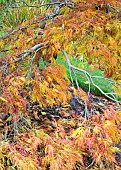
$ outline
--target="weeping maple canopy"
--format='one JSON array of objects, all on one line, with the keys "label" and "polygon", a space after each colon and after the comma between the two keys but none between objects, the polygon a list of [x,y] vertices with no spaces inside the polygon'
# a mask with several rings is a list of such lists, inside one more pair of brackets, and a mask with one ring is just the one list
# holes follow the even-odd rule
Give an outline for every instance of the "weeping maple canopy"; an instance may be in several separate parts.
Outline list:
[{"label": "weeping maple canopy", "polygon": [[[69,99],[71,95],[68,91],[69,80],[67,79],[66,72],[63,68],[56,63],[53,56],[58,55],[64,50],[70,56],[79,57],[83,57],[85,61],[92,65],[94,70],[95,69],[101,68],[104,72],[105,77],[112,77],[116,81],[120,82],[121,62],[121,29],[120,12],[121,2],[117,0],[106,1],[102,0],[100,1],[77,0],[66,3],[65,1],[59,2],[54,2],[56,6],[55,11],[52,7],[47,9],[46,14],[44,15],[35,16],[23,22],[18,27],[8,30],[0,39],[1,60],[0,73],[2,97],[9,101],[11,106],[7,106],[7,110],[13,110],[18,112],[19,110],[26,111],[26,97],[29,95],[33,101],[39,100],[40,105],[43,106],[51,105],[62,103]],[[37,67],[41,64],[41,59],[52,62],[42,71]],[[118,91],[120,92],[120,87]]]},{"label": "weeping maple canopy", "polygon": [[[119,109],[118,101],[112,104],[110,101],[105,107],[106,99],[102,100],[91,97],[79,87],[78,83],[76,80],[77,89],[73,85],[73,78],[71,77],[72,82],[68,79],[65,67],[59,64],[55,59],[63,55],[69,68],[70,76],[72,71],[76,79],[75,70],[84,73],[90,83],[108,98],[113,100],[97,86],[93,81],[89,73],[83,69],[84,62],[91,66],[90,71],[97,69],[103,70],[106,80],[111,81],[107,78],[112,78],[117,89],[117,93],[121,94],[121,4],[121,0],[73,0],[67,1],[63,0],[57,1],[56,0],[46,1],[48,4],[36,4],[37,0],[31,5],[32,0],[24,1],[11,1],[8,8],[13,10],[13,20],[10,20],[12,13],[10,10],[10,18],[3,19],[4,29],[6,30],[0,38],[0,133],[0,138],[3,138],[0,148],[0,167],[4,169],[22,169],[26,170],[30,169],[51,170],[98,169],[120,169],[120,164],[116,152],[120,153],[120,149],[116,145],[120,145],[121,133],[121,111],[116,109]],[[81,62],[82,68],[72,65],[70,61],[71,57],[75,57]],[[24,16],[25,9],[29,9],[29,19],[21,18],[21,11]],[[59,113],[56,121],[55,117],[48,118],[47,115],[53,116],[53,112]],[[40,12],[44,8],[44,14],[40,14]],[[77,114],[78,109],[77,105],[81,107]],[[93,99],[100,100],[95,103]],[[73,108],[76,108],[75,112]]]}]

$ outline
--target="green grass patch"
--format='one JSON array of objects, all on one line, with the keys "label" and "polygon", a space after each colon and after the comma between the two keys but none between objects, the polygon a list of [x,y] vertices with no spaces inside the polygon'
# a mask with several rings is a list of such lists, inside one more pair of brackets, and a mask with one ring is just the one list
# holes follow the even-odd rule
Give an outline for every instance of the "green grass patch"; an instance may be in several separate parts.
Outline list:
[{"label": "green grass patch", "polygon": [[4,35],[4,32],[2,31],[0,31],[0,37]]}]

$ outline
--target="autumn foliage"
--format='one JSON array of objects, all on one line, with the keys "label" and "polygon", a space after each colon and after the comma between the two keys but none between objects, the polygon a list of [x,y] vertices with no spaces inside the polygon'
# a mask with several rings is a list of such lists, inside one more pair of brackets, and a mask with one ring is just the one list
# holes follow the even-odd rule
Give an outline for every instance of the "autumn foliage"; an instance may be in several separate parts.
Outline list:
[{"label": "autumn foliage", "polygon": [[[99,102],[98,111],[91,101],[89,94],[85,93],[80,87],[73,87],[73,83],[68,79],[65,68],[57,63],[55,58],[65,54],[65,62],[71,56],[80,58],[83,56],[84,60],[91,66],[90,71],[101,68],[104,72],[105,78],[112,78],[115,83],[116,92],[120,95],[121,91],[121,16],[120,18],[121,2],[118,0],[75,0],[73,1],[61,1],[52,5],[53,1],[47,4],[48,7],[44,15],[40,14],[32,15],[28,20],[24,20],[19,26],[9,28],[4,20],[4,27],[6,31],[0,38],[0,129],[1,133],[0,160],[1,169],[13,169],[34,170],[38,169],[43,170],[57,170],[106,169],[120,169],[121,162],[117,160],[117,156],[121,151],[118,146],[121,139],[121,119],[120,102],[114,103],[113,106],[105,105],[105,99],[103,104]],[[83,112],[74,110],[70,101],[81,104]],[[69,65],[71,73],[72,68]],[[41,63],[45,63],[43,67]]]}]

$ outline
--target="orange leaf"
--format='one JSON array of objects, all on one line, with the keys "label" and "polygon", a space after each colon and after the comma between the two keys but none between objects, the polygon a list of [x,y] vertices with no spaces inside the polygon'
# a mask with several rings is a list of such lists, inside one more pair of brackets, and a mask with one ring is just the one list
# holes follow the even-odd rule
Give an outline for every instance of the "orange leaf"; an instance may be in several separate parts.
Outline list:
[{"label": "orange leaf", "polygon": [[51,158],[54,158],[54,150],[52,145],[47,145],[45,149],[45,154],[49,154],[47,155]]}]

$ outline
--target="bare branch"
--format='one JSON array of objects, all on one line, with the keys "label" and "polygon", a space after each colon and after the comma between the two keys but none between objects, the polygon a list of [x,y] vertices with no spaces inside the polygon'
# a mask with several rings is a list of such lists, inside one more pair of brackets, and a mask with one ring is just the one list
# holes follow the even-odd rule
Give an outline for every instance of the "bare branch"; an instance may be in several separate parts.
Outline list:
[{"label": "bare branch", "polygon": [[38,44],[34,46],[30,49],[26,51],[24,55],[20,58],[18,58],[12,62],[14,63],[24,60],[25,58],[33,52],[37,50],[37,49],[44,48],[45,43],[40,43],[42,44]]},{"label": "bare branch", "polygon": [[[70,8],[74,8],[74,3],[69,1],[61,2],[60,1],[52,2],[47,3],[38,5],[30,5],[24,1],[20,1],[16,2],[16,6],[14,2],[14,6],[13,4],[9,4],[8,8],[21,8],[25,7],[34,8],[39,8],[47,6],[53,6],[57,5],[59,8],[63,6],[69,7]],[[23,5],[19,5],[19,3],[20,3],[23,2]]]},{"label": "bare branch", "polygon": [[30,49],[23,53],[18,54],[18,56],[22,56],[20,55],[25,54],[21,57],[16,59],[17,60],[11,61],[11,63],[6,62],[2,62],[2,66],[0,70],[0,72],[4,71],[5,74],[9,74],[9,70],[8,66],[13,63],[16,63],[22,61],[28,57],[28,56],[34,52],[35,53],[34,58],[35,56],[37,51],[38,51],[43,48],[44,48],[48,47],[44,45],[46,45],[46,43],[39,43],[41,44],[37,44]]},{"label": "bare branch", "polygon": [[116,101],[116,98],[112,95],[114,97],[110,97],[107,92],[106,94],[99,86],[94,83],[92,77],[87,71],[76,67],[72,65],[71,64],[68,56],[66,52],[64,51],[66,50],[62,50],[63,53],[66,58],[67,63],[71,70],[76,70],[85,74],[87,77],[89,81],[90,84],[91,82],[93,86],[98,89],[101,93],[102,94],[109,99],[115,102],[120,103],[117,99]]}]

